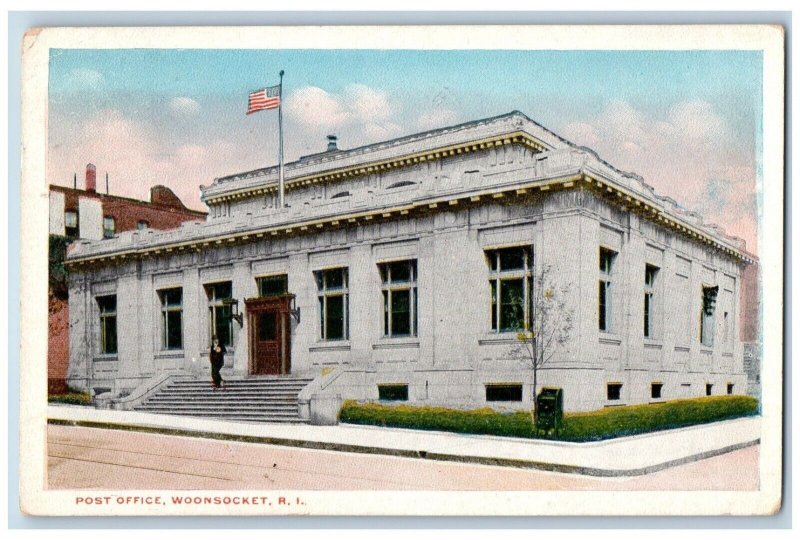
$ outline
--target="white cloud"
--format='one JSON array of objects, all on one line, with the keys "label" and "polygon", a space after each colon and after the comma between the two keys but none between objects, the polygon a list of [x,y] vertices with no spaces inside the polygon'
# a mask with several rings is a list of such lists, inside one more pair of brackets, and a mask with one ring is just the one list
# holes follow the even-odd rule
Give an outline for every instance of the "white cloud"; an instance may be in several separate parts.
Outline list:
[{"label": "white cloud", "polygon": [[174,116],[183,117],[195,116],[200,110],[200,104],[194,99],[187,97],[176,97],[171,99],[168,106]]},{"label": "white cloud", "polygon": [[644,112],[623,101],[611,102],[593,118],[566,125],[560,130],[568,140],[594,149],[605,159],[616,167],[639,174],[661,194],[670,196],[688,208],[698,211],[707,222],[716,222],[732,234],[744,234],[750,248],[755,245],[755,149],[747,146],[731,134],[730,129],[723,117],[709,103],[699,100],[677,103],[661,115]]},{"label": "white cloud", "polygon": [[[199,184],[209,185],[216,177],[265,165],[271,161],[264,154],[272,154],[271,148],[265,149],[261,140],[245,139],[238,144],[219,139],[201,143],[195,141],[177,145],[162,132],[140,121],[126,117],[118,111],[107,109],[80,121],[71,130],[74,136],[69,143],[51,146],[47,161],[47,174],[51,182],[71,185],[73,173],[78,172],[78,187],[83,187],[83,171],[87,163],[95,163],[100,179],[108,172],[111,193],[146,200],[151,186],[161,184],[169,186],[188,207],[203,209],[199,198]],[[99,182],[98,186],[102,188],[104,183]]]},{"label": "white cloud", "polygon": [[339,97],[333,95],[318,87],[303,87],[290,94],[286,100],[286,111],[288,116],[307,127],[331,129],[342,124],[347,123],[350,119],[350,114],[344,108]]},{"label": "white cloud", "polygon": [[317,87],[303,87],[292,92],[285,100],[287,118],[299,125],[301,131],[293,133],[291,140],[287,142],[291,151],[301,154],[323,151],[325,136],[329,134],[338,134],[342,147],[348,148],[381,141],[396,137],[404,130],[394,118],[398,112],[398,108],[384,91],[361,84],[353,84],[348,86],[339,94],[329,92]]},{"label": "white cloud", "polygon": [[390,102],[387,94],[381,91],[374,89],[362,84],[352,84],[345,89],[344,96],[351,112],[355,120],[367,123],[372,123],[389,118],[394,112],[394,106]]},{"label": "white cloud", "polygon": [[698,100],[679,104],[671,109],[669,115],[671,123],[679,130],[681,134],[693,140],[709,140],[725,136],[726,128],[724,121],[713,109],[712,105],[703,101]]},{"label": "white cloud", "polygon": [[424,113],[417,119],[417,127],[421,130],[428,130],[450,126],[456,123],[457,115],[453,110],[441,108],[437,108]]}]

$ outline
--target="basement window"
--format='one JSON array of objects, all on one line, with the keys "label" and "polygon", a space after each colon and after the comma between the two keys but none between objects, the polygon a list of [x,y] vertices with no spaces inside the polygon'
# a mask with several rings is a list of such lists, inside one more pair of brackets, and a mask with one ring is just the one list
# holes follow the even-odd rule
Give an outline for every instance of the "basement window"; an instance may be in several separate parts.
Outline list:
[{"label": "basement window", "polygon": [[708,382],[705,386],[705,392],[706,396],[711,396],[713,392],[713,384],[709,383]]},{"label": "basement window", "polygon": [[651,398],[654,399],[659,399],[662,397],[662,393],[663,383],[657,383],[655,382],[651,384]]},{"label": "basement window", "polygon": [[522,402],[522,384],[486,384],[486,402]]},{"label": "basement window", "polygon": [[378,386],[379,401],[408,401],[408,384],[382,384]]},{"label": "basement window", "polygon": [[727,390],[726,388],[727,395],[732,395],[734,392],[734,384],[730,383],[727,384]]},{"label": "basement window", "polygon": [[621,399],[621,393],[622,383],[607,383],[607,401],[617,401]]}]

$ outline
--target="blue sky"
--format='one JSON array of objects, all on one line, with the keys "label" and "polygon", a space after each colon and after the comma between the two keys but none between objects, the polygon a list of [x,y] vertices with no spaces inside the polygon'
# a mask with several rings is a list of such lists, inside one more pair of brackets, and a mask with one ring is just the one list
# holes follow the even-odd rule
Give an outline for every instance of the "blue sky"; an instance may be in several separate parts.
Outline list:
[{"label": "blue sky", "polygon": [[760,153],[758,146],[761,114],[761,54],[748,51],[674,51],[668,52],[566,51],[264,50],[58,50],[51,52],[50,75],[48,176],[52,183],[68,184],[91,160],[102,174],[109,171],[112,192],[146,199],[150,184],[167,184],[192,207],[200,208],[198,185],[210,183],[215,177],[275,163],[277,115],[273,111],[244,116],[248,91],[278,83],[278,71],[284,69],[284,111],[287,159],[323,150],[327,133],[337,133],[343,149],[415,132],[518,110],[572,141],[592,147],[615,166],[639,173],[662,194],[671,196],[745,238],[752,247],[755,241],[755,185]]}]

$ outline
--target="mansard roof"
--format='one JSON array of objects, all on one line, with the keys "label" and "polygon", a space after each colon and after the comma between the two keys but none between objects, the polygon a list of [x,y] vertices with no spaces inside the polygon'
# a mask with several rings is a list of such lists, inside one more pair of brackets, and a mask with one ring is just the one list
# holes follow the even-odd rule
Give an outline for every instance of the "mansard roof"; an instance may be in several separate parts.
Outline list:
[{"label": "mansard roof", "polygon": [[[247,217],[210,219],[204,223],[187,224],[173,231],[154,232],[128,237],[122,233],[118,238],[76,245],[68,256],[71,261],[86,261],[203,248],[226,242],[245,242],[337,227],[375,219],[393,219],[413,212],[435,210],[439,205],[473,204],[510,194],[522,195],[540,190],[569,189],[579,185],[594,190],[642,217],[748,263],[754,258],[744,250],[743,240],[726,236],[718,226],[705,224],[698,215],[688,211],[670,198],[660,196],[638,175],[617,169],[599,157],[593,150],[571,143],[516,110],[508,114],[415,134],[347,150],[339,150],[309,155],[285,165],[286,191],[318,183],[338,183],[356,177],[388,172],[465,154],[486,152],[495,147],[522,145],[548,159],[549,165],[541,170],[518,166],[493,175],[479,188],[456,184],[434,192],[406,191],[358,210],[347,207],[315,206],[285,209]],[[202,186],[202,200],[210,206],[262,196],[277,190],[278,168],[273,166],[218,178],[209,186]]]}]

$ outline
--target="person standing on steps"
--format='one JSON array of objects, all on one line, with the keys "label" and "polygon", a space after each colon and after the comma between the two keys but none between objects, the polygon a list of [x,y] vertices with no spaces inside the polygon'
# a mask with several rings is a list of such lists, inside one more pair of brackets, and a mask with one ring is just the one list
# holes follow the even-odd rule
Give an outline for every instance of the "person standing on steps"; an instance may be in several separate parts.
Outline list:
[{"label": "person standing on steps", "polygon": [[222,388],[223,380],[220,373],[221,368],[224,366],[224,355],[226,351],[225,346],[220,343],[216,335],[212,335],[212,343],[209,355],[211,366],[212,383],[215,389]]}]

